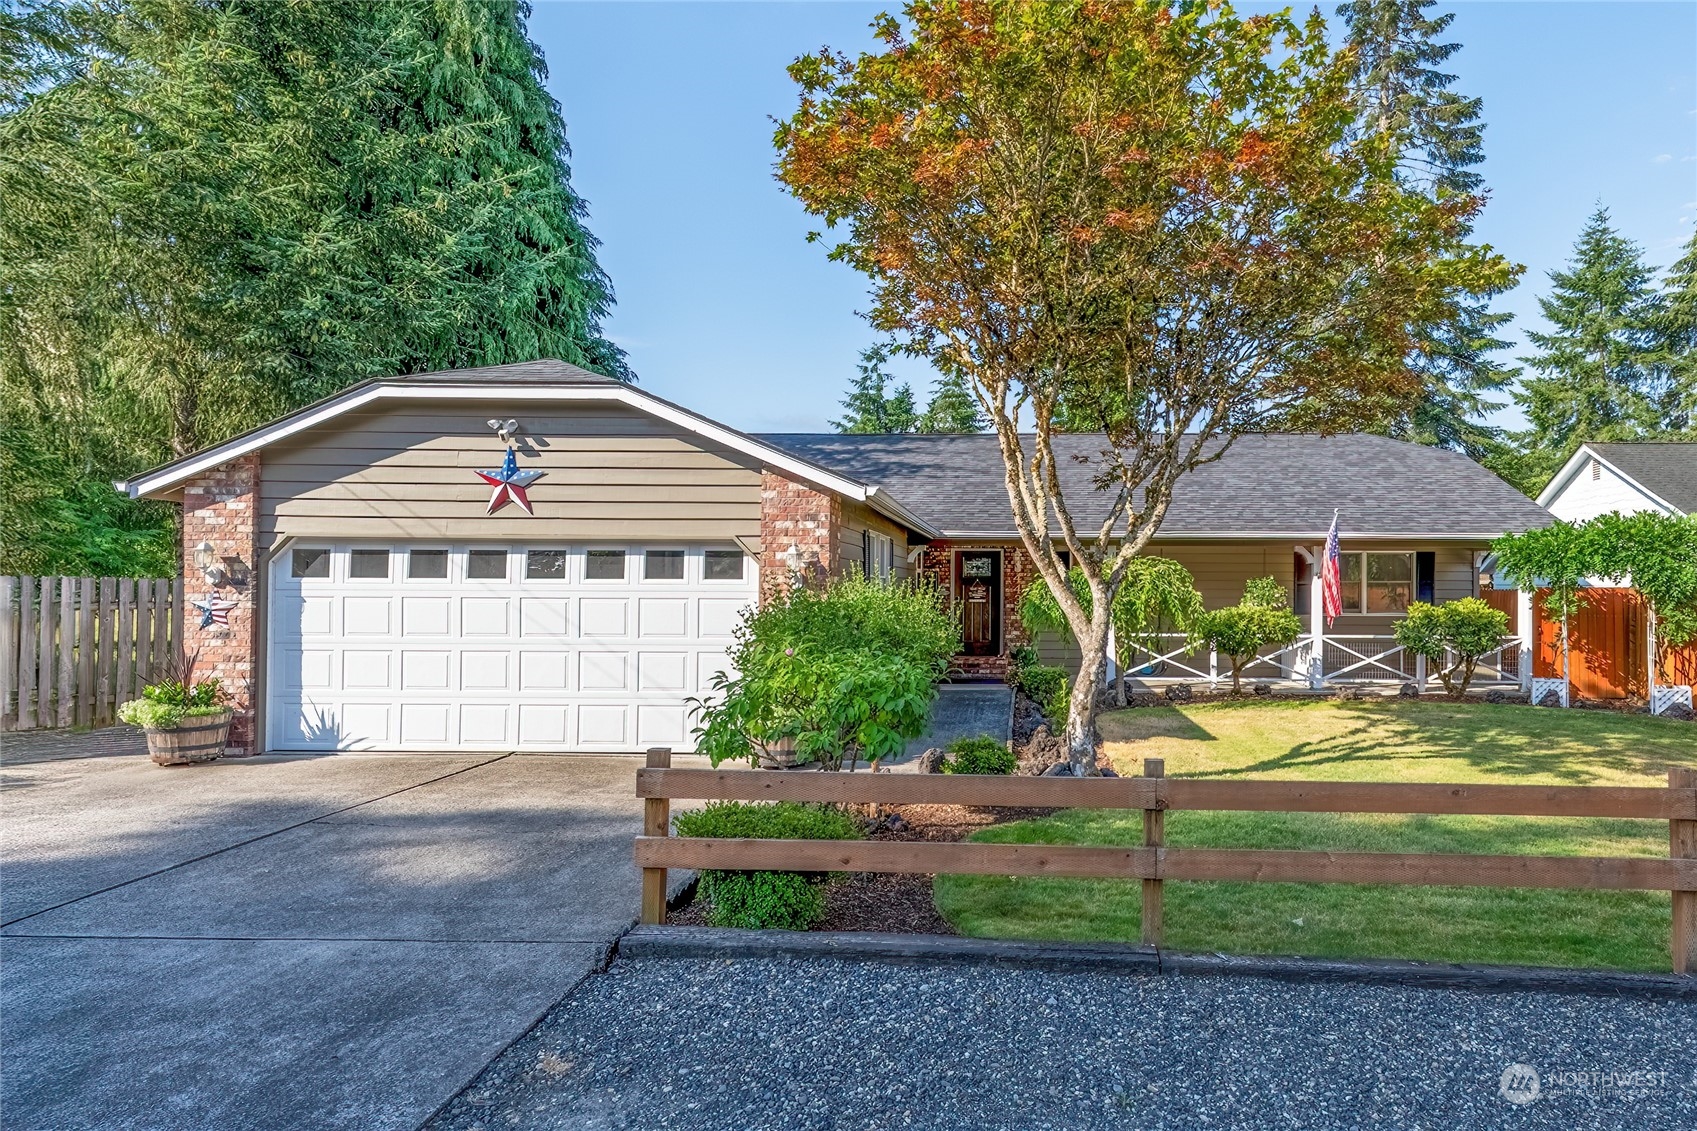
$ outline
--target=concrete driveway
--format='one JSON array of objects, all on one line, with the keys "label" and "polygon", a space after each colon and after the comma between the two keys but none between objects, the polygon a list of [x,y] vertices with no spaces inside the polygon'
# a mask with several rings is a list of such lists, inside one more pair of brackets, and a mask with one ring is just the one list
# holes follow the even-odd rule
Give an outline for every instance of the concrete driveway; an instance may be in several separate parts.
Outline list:
[{"label": "concrete driveway", "polygon": [[0,778],[0,1038],[4,1053],[0,1100],[7,1128],[415,1128],[597,964],[637,913],[639,886],[629,839],[641,827],[633,758],[569,756],[350,755],[259,758],[161,770],[136,754],[16,760],[13,750]]}]

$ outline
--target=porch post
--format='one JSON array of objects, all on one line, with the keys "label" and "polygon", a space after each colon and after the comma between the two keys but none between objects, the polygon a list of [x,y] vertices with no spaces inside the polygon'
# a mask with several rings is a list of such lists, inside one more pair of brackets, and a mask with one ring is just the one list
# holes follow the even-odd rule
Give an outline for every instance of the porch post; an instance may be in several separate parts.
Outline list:
[{"label": "porch post", "polygon": [[1325,632],[1323,572],[1325,559],[1325,546],[1315,546],[1308,549],[1310,564],[1310,629],[1311,642],[1309,660],[1308,682],[1311,688],[1317,689],[1325,685],[1324,664],[1324,646]]},{"label": "porch post", "polygon": [[1536,635],[1534,593],[1518,588],[1516,616],[1519,658],[1519,678],[1522,692],[1531,695]]}]

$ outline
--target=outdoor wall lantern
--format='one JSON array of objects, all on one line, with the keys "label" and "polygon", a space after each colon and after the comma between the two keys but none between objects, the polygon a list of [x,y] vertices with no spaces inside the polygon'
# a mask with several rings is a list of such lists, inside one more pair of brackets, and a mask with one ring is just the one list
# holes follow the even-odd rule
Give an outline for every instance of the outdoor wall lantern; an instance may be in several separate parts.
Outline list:
[{"label": "outdoor wall lantern", "polygon": [[227,584],[237,586],[245,585],[248,575],[248,568],[239,556],[220,556],[210,542],[204,541],[194,548],[194,565],[202,574],[209,586],[217,587]]}]

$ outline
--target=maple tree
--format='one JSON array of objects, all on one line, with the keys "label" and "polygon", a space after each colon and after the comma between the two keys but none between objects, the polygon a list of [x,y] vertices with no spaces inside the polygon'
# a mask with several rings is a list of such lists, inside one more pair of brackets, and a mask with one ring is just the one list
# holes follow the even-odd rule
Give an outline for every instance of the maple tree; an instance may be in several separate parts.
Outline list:
[{"label": "maple tree", "polygon": [[[1395,132],[1356,130],[1352,53],[1332,48],[1318,12],[1299,24],[1284,13],[1241,18],[1226,4],[1130,2],[984,3],[967,0],[917,0],[873,24],[883,48],[856,57],[826,48],[791,64],[800,102],[776,130],[780,181],[837,236],[829,254],[871,278],[870,321],[907,351],[968,382],[998,438],[1012,514],[1023,545],[1060,606],[1085,657],[1073,689],[1066,740],[1074,773],[1095,771],[1097,705],[1114,594],[1163,518],[1181,476],[1224,453],[1244,431],[1348,428],[1421,391],[1405,363],[1410,327],[1432,319],[1456,285],[1481,290],[1507,282],[1509,264],[1462,239],[1480,200],[1464,191],[1433,197],[1399,183]],[[1052,436],[1062,428],[1099,430],[1100,449],[1084,457],[1096,491],[1064,498]],[[1089,607],[1066,584],[1067,562],[1084,572]]]}]

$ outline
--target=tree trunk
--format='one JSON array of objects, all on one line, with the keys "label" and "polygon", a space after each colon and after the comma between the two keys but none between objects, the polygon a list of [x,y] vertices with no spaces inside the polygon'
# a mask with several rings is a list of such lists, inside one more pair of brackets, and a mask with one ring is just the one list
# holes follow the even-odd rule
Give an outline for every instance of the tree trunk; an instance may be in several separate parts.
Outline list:
[{"label": "tree trunk", "polygon": [[1105,625],[1099,630],[1093,623],[1091,635],[1096,639],[1081,641],[1083,656],[1078,676],[1070,694],[1069,715],[1065,732],[1069,761],[1073,775],[1081,777],[1098,775],[1099,771],[1096,754],[1100,740],[1096,720],[1098,696],[1103,684],[1105,664]]}]

